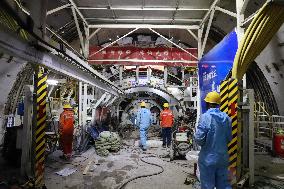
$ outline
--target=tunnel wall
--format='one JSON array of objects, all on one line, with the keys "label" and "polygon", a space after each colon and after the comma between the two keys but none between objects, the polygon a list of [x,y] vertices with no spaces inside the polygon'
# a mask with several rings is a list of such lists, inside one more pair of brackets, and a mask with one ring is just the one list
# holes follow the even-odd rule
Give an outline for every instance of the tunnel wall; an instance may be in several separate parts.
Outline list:
[{"label": "tunnel wall", "polygon": [[0,144],[1,146],[3,142],[4,132],[5,134],[4,115],[5,103],[7,102],[8,96],[17,78],[18,73],[23,69],[25,65],[26,64],[19,60],[14,60],[12,59],[9,63],[9,57],[3,55],[1,59],[0,60],[0,106]]},{"label": "tunnel wall", "polygon": [[274,96],[277,103],[280,115],[284,116],[284,25],[282,25],[278,32],[259,56],[255,60],[257,64],[263,73],[267,80],[269,84]]}]

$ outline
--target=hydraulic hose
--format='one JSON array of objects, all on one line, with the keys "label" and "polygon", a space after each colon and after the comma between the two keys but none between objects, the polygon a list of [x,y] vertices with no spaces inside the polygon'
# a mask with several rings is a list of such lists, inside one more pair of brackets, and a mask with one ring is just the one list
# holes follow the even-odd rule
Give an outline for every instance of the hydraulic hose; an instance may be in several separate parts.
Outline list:
[{"label": "hydraulic hose", "polygon": [[279,29],[284,21],[284,6],[277,4],[274,2],[267,2],[260,10],[251,23],[245,33],[244,37],[241,42],[235,57],[232,72],[232,77],[234,78],[241,79],[246,72],[248,68],[253,61],[261,52],[266,46],[275,34]]},{"label": "hydraulic hose", "polygon": [[121,189],[125,187],[128,183],[134,180],[141,178],[150,177],[156,175],[158,175],[164,172],[164,168],[160,165],[154,163],[148,162],[143,159],[147,158],[154,157],[158,158],[157,157],[156,155],[150,155],[142,157],[141,156],[140,160],[145,163],[151,165],[158,167],[162,170],[159,171],[151,174],[147,174],[134,177],[130,179],[125,182],[120,186],[116,189]]}]

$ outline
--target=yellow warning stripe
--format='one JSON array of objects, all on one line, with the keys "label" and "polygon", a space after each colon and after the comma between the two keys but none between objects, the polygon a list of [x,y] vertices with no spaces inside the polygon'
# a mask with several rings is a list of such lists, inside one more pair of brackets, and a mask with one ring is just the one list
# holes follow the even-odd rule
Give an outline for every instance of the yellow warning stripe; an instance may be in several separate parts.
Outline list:
[{"label": "yellow warning stripe", "polygon": [[45,151],[45,148],[44,148],[39,152],[37,153],[36,158],[37,162],[40,162],[38,161],[42,155],[44,155]]},{"label": "yellow warning stripe", "polygon": [[[42,76],[44,75],[42,74],[38,74],[39,82],[38,80],[37,86],[39,86],[43,83],[46,82],[47,78],[47,76],[43,77]],[[41,77],[42,77],[43,78],[41,78]]]},{"label": "yellow warning stripe", "polygon": [[45,145],[45,139],[43,139],[40,144],[39,143],[36,147],[36,151],[38,151],[41,147]]},{"label": "yellow warning stripe", "polygon": [[37,92],[37,95],[39,95],[42,91],[47,90],[47,84],[45,82],[45,84],[41,86]]},{"label": "yellow warning stripe", "polygon": [[44,131],[41,135],[36,138],[36,143],[37,143],[45,136],[45,132]]},{"label": "yellow warning stripe", "polygon": [[231,162],[233,160],[237,158],[237,153],[233,154],[233,155],[229,157],[229,161]]},{"label": "yellow warning stripe", "polygon": [[46,98],[47,94],[47,91],[43,92],[37,99],[37,103],[39,103],[42,99]]},{"label": "yellow warning stripe", "polygon": [[47,118],[46,113],[41,119],[37,121],[37,126],[41,125],[42,123],[46,121],[46,116]]}]

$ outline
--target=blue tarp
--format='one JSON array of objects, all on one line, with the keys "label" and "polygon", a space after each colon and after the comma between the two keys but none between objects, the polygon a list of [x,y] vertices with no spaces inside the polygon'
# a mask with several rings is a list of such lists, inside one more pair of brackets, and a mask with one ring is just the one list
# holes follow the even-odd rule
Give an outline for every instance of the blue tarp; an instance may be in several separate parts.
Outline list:
[{"label": "blue tarp", "polygon": [[234,58],[238,47],[238,43],[236,31],[235,30],[230,33],[219,43],[211,50],[205,55],[203,57],[199,62],[198,69],[199,67],[199,83],[201,102],[201,110],[203,114],[206,110],[206,105],[203,99],[204,99],[207,93],[211,91],[215,91],[220,92],[220,84],[225,78],[231,69],[233,64]]}]

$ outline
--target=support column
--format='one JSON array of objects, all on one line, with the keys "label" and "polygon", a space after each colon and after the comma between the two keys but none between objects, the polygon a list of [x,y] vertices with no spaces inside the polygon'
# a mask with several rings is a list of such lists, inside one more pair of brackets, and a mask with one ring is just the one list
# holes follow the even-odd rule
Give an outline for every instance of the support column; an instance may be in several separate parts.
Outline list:
[{"label": "support column", "polygon": [[150,84],[151,78],[152,70],[150,66],[148,66],[147,69],[147,80]]},{"label": "support column", "polygon": [[83,121],[82,119],[83,129],[86,125],[87,117],[87,92],[88,84],[84,84],[83,87],[83,92],[84,90],[83,95],[83,106],[82,115]]},{"label": "support column", "polygon": [[139,66],[136,66],[136,81],[138,85],[139,79]]},{"label": "support column", "polygon": [[47,75],[43,68],[39,67],[41,68],[36,69],[36,72],[34,80],[35,87],[35,97],[34,101],[35,103],[34,120],[34,124],[33,141],[35,141],[34,146],[34,154],[35,160],[34,164],[35,178],[35,184],[36,188],[41,187],[44,185],[44,180],[45,158],[45,151],[46,149],[45,144],[46,116],[46,109],[47,89],[47,85],[46,81],[47,79]]},{"label": "support column", "polygon": [[164,85],[166,88],[167,84],[168,70],[168,69],[165,65],[164,70]]},{"label": "support column", "polygon": [[21,162],[21,174],[22,176],[26,176],[26,175],[30,177],[32,176],[32,167],[31,163],[32,155],[32,130],[33,130],[32,126],[33,120],[32,122],[33,108],[33,97],[34,87],[30,85],[28,85],[24,87],[25,98],[24,96],[24,115],[23,124],[22,141],[26,141],[22,143],[22,148],[21,146],[22,151]]},{"label": "support column", "polygon": [[82,91],[83,89],[82,82],[79,82],[79,105],[78,109],[79,123],[78,123],[81,128],[82,126],[82,119],[83,121],[82,117],[82,115],[83,107],[82,109],[83,101],[82,103],[83,98]]},{"label": "support column", "polygon": [[121,64],[119,67],[119,74],[120,86],[124,85],[123,84],[123,67]]}]

